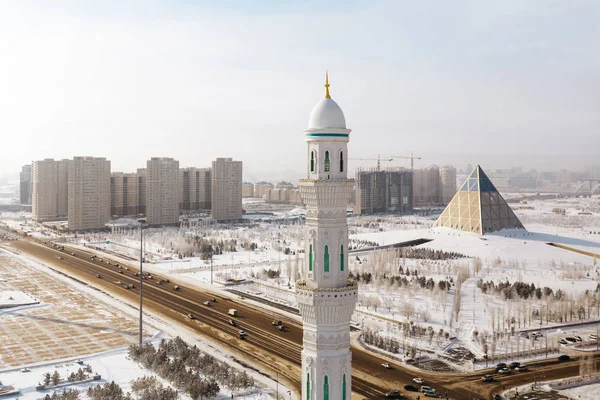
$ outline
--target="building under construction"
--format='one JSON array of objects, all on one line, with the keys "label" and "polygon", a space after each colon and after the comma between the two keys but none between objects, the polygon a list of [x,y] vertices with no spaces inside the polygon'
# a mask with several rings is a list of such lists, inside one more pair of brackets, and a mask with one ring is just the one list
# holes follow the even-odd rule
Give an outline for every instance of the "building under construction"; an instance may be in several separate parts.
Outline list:
[{"label": "building under construction", "polygon": [[413,174],[410,170],[402,168],[390,168],[383,170],[376,168],[363,169],[359,168],[356,173],[356,198],[354,210],[354,214],[368,214],[389,212],[401,214],[411,212],[413,208]]}]

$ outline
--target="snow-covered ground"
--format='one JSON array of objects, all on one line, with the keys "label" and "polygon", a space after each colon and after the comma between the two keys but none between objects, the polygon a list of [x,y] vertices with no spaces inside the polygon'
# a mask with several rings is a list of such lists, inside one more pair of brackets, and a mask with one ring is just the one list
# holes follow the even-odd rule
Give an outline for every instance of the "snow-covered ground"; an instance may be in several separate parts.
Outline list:
[{"label": "snow-covered ground", "polygon": [[[43,374],[58,372],[62,378],[69,376],[69,374],[89,365],[95,374],[102,375],[100,380],[64,386],[65,389],[77,389],[80,393],[80,399],[87,399],[86,391],[89,387],[113,381],[118,384],[126,392],[131,392],[131,381],[144,376],[157,376],[128,358],[126,348],[116,350],[82,358],[83,364],[78,364],[75,359],[57,363],[51,363],[30,368],[25,373],[18,369],[4,372],[0,372],[0,382],[6,386],[12,386],[20,391],[19,395],[3,397],[3,399],[37,400],[55,391],[60,393],[63,388],[36,391],[35,386],[43,382]],[[261,388],[253,387],[244,392],[236,392],[236,398],[243,399],[275,399],[269,392]],[[223,400],[231,398],[231,392],[226,388],[222,388],[217,399]],[[152,343],[156,346],[163,337],[163,334],[153,338]],[[187,400],[192,399],[185,394],[181,394],[182,399]],[[165,386],[168,382],[157,377]]]},{"label": "snow-covered ground", "polygon": [[[23,292],[19,291],[9,290],[0,290],[0,309],[26,305],[39,303],[36,299]],[[0,278],[0,282],[3,282],[2,278]]]}]

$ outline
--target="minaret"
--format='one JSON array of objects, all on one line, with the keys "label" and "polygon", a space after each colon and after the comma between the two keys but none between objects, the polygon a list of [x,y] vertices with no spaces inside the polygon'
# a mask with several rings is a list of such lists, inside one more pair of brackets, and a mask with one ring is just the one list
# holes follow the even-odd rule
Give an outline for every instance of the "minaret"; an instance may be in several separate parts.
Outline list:
[{"label": "minaret", "polygon": [[303,201],[307,208],[305,235],[305,253],[302,277],[296,284],[296,296],[303,323],[302,380],[302,400],[349,400],[351,396],[351,359],[349,329],[351,317],[357,300],[358,288],[355,282],[348,279],[348,247],[347,208],[355,180],[347,178],[348,155],[347,146],[351,130],[346,128],[344,114],[335,101],[330,97],[328,75],[326,74],[326,96],[314,108],[310,116],[308,129],[304,130],[307,144],[307,178],[300,180],[300,190]]}]

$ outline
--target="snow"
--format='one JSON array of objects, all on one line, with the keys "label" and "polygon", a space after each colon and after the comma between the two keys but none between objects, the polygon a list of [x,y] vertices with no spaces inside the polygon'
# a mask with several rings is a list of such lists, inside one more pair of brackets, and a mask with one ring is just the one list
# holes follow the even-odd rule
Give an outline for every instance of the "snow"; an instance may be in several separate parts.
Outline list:
[{"label": "snow", "polygon": [[[8,290],[0,290],[0,309],[14,307],[39,303],[36,299],[30,296],[25,293],[20,291]],[[2,282],[1,278],[0,282]]]},{"label": "snow", "polygon": [[[19,367],[5,372],[0,371],[0,381],[6,386],[12,386],[20,390],[20,395],[3,397],[3,399],[37,400],[49,393],[56,391],[60,393],[63,389],[36,391],[35,386],[43,381],[43,374],[48,373],[52,374],[56,371],[65,379],[71,372],[75,372],[80,368],[90,365],[95,374],[100,374],[102,379],[97,381],[81,383],[65,386],[66,389],[79,389],[81,399],[87,399],[86,391],[89,387],[114,381],[126,392],[131,392],[131,382],[139,377],[154,375],[166,386],[168,381],[163,380],[150,371],[143,368],[128,358],[126,347],[116,350],[103,353],[83,358],[83,365],[78,364],[75,359],[49,363],[31,368],[29,372],[21,372]],[[244,394],[236,395],[236,398],[245,399],[274,399],[260,388],[251,388]],[[217,399],[230,399],[230,393],[223,387]],[[164,335],[158,335],[151,342],[156,346]],[[189,396],[182,394],[181,399],[190,400]]]},{"label": "snow", "polygon": [[[195,332],[151,314],[144,312],[144,324],[145,330],[151,330],[155,338],[179,336],[191,345],[195,345],[203,352],[231,365],[239,370],[244,370],[255,379],[258,385],[263,386],[257,390],[263,393],[262,397],[255,393],[252,398],[269,398],[266,393],[274,393],[277,383],[254,370],[243,366],[233,359],[231,354],[217,344],[211,343],[200,337]],[[61,288],[73,288],[68,290],[76,290],[85,294],[90,301],[95,301],[98,319],[94,324],[102,326],[105,317],[116,312],[123,318],[127,316],[135,321],[138,315],[137,310],[121,300],[49,269],[46,264],[24,254],[7,253],[0,250],[1,255],[26,264],[28,268],[33,268],[57,281],[62,281]],[[134,368],[134,366],[125,367],[127,362],[123,361],[126,354],[126,348],[122,347],[113,351],[100,353],[93,356],[87,356],[86,359],[100,359],[100,365],[105,365],[106,373],[102,376],[110,376],[123,382],[131,380],[128,368]],[[65,364],[78,358],[82,355],[71,355],[70,357],[59,360],[40,362],[28,365],[31,369],[39,372],[38,377],[49,368],[53,370],[55,364]],[[15,375],[21,374],[18,370],[22,365],[17,368],[13,366],[0,371],[0,381],[5,385],[12,385],[16,387],[21,387],[11,381]],[[19,398],[37,399],[41,396],[31,392],[33,397],[21,397]],[[280,394],[289,390],[279,383]],[[35,382],[29,382],[26,386],[32,387],[41,378],[35,378]],[[150,375],[150,371],[141,371],[142,375]],[[111,308],[102,311],[100,305],[104,307],[107,305]],[[117,360],[104,357],[120,356]],[[72,300],[72,294],[64,298]],[[58,301],[59,297],[53,297],[53,301]],[[125,369],[120,369],[123,363]],[[11,379],[6,377],[10,373]],[[51,308],[56,306],[51,304]],[[96,371],[96,366],[92,366]]]}]

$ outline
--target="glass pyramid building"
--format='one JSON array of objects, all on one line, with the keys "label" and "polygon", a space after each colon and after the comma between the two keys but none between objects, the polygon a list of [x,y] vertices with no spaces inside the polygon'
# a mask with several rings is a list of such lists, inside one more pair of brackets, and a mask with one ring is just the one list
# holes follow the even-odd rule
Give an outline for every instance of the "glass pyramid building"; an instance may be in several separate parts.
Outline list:
[{"label": "glass pyramid building", "polygon": [[477,165],[435,223],[433,227],[447,227],[458,230],[480,234],[480,235],[505,229],[524,229],[523,225],[510,207],[502,197],[479,165]]}]

